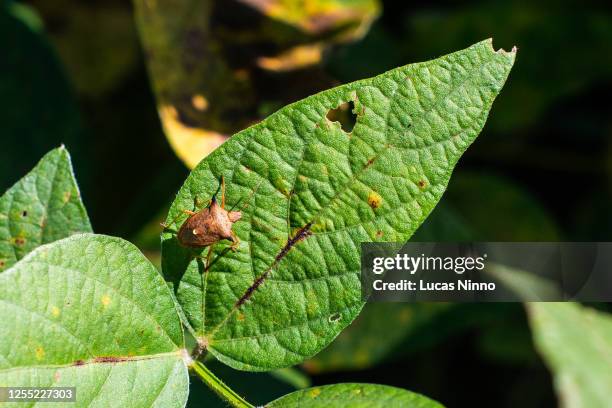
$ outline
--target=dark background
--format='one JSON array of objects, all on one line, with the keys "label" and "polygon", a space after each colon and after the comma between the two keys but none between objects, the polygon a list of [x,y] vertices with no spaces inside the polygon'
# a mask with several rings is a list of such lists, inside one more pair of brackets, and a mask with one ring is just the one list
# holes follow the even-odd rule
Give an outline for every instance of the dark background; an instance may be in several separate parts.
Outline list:
[{"label": "dark background", "polygon": [[[612,236],[612,121],[610,97],[612,93],[612,17],[605,3],[577,1],[465,1],[419,2],[383,1],[383,13],[362,40],[328,48],[323,63],[315,69],[318,80],[282,98],[294,100],[334,84],[372,76],[399,65],[430,59],[468,46],[491,36],[497,49],[519,47],[516,64],[482,134],[463,157],[440,207],[419,231],[420,237],[441,240],[610,240]],[[5,2],[0,20],[0,132],[3,144],[0,153],[0,191],[9,187],[53,147],[65,142],[72,155],[76,174],[95,231],[131,239],[155,259],[158,242],[156,226],[189,171],[170,148],[161,127],[130,2],[116,1],[37,0],[25,3]],[[386,359],[363,369],[312,374],[313,384],[356,381],[395,385],[425,394],[451,407],[476,405],[537,407],[556,405],[550,374],[534,350],[522,305],[465,305],[446,312],[395,346]],[[234,1],[214,6],[213,22],[216,26],[249,25],[252,12]],[[242,64],[239,47],[224,55],[231,63]],[[279,80],[263,79],[267,91],[276,96]],[[229,372],[238,388],[242,377]],[[315,77],[308,69],[296,75]]]}]

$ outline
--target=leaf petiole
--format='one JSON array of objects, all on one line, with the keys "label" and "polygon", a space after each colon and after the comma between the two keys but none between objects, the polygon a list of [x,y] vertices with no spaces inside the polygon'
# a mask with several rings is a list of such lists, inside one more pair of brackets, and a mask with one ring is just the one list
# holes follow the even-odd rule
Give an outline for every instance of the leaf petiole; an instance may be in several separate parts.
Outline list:
[{"label": "leaf petiole", "polygon": [[246,401],[211,372],[205,365],[198,361],[194,361],[190,366],[190,369],[210,388],[219,396],[226,401],[233,407],[238,408],[254,408],[254,406]]}]

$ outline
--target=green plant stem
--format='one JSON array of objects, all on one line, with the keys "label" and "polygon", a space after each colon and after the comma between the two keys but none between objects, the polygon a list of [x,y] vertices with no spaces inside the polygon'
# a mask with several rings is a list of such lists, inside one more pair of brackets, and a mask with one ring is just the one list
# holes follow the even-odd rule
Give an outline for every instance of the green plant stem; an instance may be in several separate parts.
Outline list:
[{"label": "green plant stem", "polygon": [[205,365],[198,361],[194,361],[190,367],[207,386],[208,386],[223,399],[236,408],[254,408],[254,406],[246,401],[233,390],[225,384],[208,369]]}]

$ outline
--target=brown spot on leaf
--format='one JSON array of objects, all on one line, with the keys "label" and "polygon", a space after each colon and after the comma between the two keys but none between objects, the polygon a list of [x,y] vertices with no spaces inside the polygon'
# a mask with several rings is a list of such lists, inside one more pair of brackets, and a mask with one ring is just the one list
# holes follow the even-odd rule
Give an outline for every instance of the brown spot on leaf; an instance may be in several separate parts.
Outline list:
[{"label": "brown spot on leaf", "polygon": [[370,158],[367,162],[365,168],[366,166],[366,168],[370,166],[374,163],[376,158],[374,157]]},{"label": "brown spot on leaf", "polygon": [[14,244],[18,246],[22,246],[26,243],[26,239],[24,237],[18,236],[13,239]]},{"label": "brown spot on leaf", "polygon": [[417,184],[418,184],[419,188],[423,189],[424,187],[425,189],[426,183],[423,179],[419,180]]},{"label": "brown spot on leaf", "polygon": [[78,359],[80,360],[76,360],[73,364],[75,366],[81,366],[85,364],[84,360]]},{"label": "brown spot on leaf", "polygon": [[384,234],[385,233],[381,230],[378,230],[376,233],[376,237],[379,238],[381,238]]}]

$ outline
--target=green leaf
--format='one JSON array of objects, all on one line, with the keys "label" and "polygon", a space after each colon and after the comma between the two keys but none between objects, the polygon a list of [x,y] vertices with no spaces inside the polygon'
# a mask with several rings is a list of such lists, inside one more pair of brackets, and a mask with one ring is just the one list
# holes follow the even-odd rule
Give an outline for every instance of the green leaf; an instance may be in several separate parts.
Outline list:
[{"label": "green leaf", "polygon": [[562,406],[567,408],[582,407],[602,407],[609,406],[610,398],[610,387],[612,380],[612,316],[574,303],[526,303],[537,349],[540,351],[553,373],[555,384]]},{"label": "green leaf", "polygon": [[187,368],[183,360],[183,334],[176,307],[166,283],[155,269],[133,245],[118,238],[89,234],[80,234],[40,247],[0,276],[0,331],[3,339],[0,343],[0,386],[77,386],[77,406],[183,407],[187,399],[188,385]]},{"label": "green leaf", "polygon": [[380,385],[348,383],[344,384],[337,384],[300,390],[284,396],[266,405],[266,408],[275,408],[300,407],[313,408],[317,407],[328,408],[340,408],[344,407],[361,408],[392,408],[396,407],[403,408],[442,408],[441,404],[423,396],[403,389]]},{"label": "green leaf", "polygon": [[[264,121],[235,135],[194,169],[179,192],[166,221],[177,229],[186,218],[182,211],[194,208],[194,201],[207,202],[219,187],[219,176],[224,175],[227,187],[226,199],[229,208],[241,200],[248,204],[234,230],[242,241],[236,252],[226,251],[228,244],[216,245],[213,266],[204,274],[204,262],[179,244],[173,232],[162,234],[162,265],[165,276],[172,284],[198,340],[221,361],[242,370],[266,370],[294,365],[323,349],[355,318],[363,306],[360,288],[360,243],[367,241],[403,241],[409,238],[434,207],[444,191],[456,162],[482,129],[493,101],[504,83],[514,62],[515,52],[494,51],[489,40],[430,62],[404,66],[376,77],[334,88],[283,108]],[[325,118],[329,111],[350,100],[355,104],[356,124],[349,135],[338,124]]]},{"label": "green leaf", "polygon": [[8,268],[38,246],[64,238],[78,232],[91,232],[91,226],[73,174],[69,154],[63,146],[50,152],[42,158],[35,168],[12,187],[0,198],[0,272]]}]

